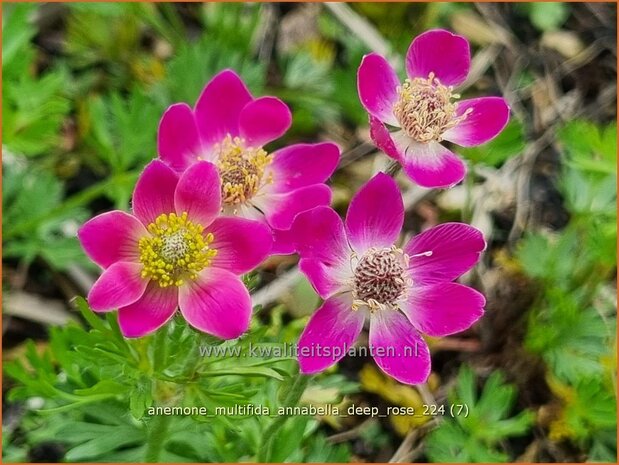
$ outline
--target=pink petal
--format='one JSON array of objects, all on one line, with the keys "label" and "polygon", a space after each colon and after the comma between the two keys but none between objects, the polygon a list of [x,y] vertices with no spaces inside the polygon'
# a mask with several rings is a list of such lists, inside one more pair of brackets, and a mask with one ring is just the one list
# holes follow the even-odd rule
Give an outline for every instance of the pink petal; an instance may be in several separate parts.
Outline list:
[{"label": "pink petal", "polygon": [[401,155],[396,146],[388,130],[380,120],[370,115],[369,119],[370,125],[370,136],[376,146],[387,155],[391,158],[400,161],[401,159]]},{"label": "pink petal", "polygon": [[485,250],[486,245],[482,232],[473,227],[462,223],[445,223],[424,231],[411,239],[403,248],[404,252],[410,256],[410,268],[415,284],[433,283],[443,281],[452,281],[470,269],[478,262],[481,253]]},{"label": "pink petal", "polygon": [[138,240],[148,234],[141,222],[130,214],[120,211],[111,211],[97,216],[86,222],[78,231],[78,238],[87,255],[97,264],[105,268],[118,261],[137,262],[139,258]]},{"label": "pink petal", "polygon": [[191,280],[179,288],[179,304],[181,312],[189,324],[199,330],[223,339],[233,339],[238,337],[248,329],[251,316],[252,308],[249,292],[237,276],[226,270],[215,268],[206,268],[199,275],[196,280]]},{"label": "pink petal", "polygon": [[291,229],[295,247],[301,258],[299,265],[300,269],[308,278],[320,296],[324,298],[339,290],[352,273],[350,269],[350,259],[351,251],[348,245],[342,221],[335,211],[328,207],[318,207],[312,210],[299,214],[296,218]]},{"label": "pink petal", "polygon": [[118,312],[118,321],[122,334],[126,337],[131,338],[144,336],[153,332],[160,328],[172,318],[176,310],[178,303],[178,288],[174,286],[162,288],[154,281],[150,281],[142,297],[134,303],[125,307],[120,308]]},{"label": "pink petal", "polygon": [[239,120],[242,109],[252,100],[252,96],[239,76],[233,71],[228,69],[219,73],[206,85],[195,106],[195,115],[198,128],[203,143],[210,145],[220,142],[228,134],[234,137],[240,135]]},{"label": "pink petal", "polygon": [[384,122],[394,126],[400,126],[393,112],[393,108],[398,98],[397,87],[401,84],[396,73],[386,59],[376,53],[372,53],[364,56],[358,71],[357,78],[357,84],[360,101],[367,111],[373,116]]},{"label": "pink petal", "polygon": [[479,145],[489,141],[495,137],[504,129],[508,122],[510,109],[505,99],[498,97],[485,97],[473,99],[465,100],[458,103],[456,114],[459,116],[463,114],[469,109],[472,110],[460,124],[448,130],[443,134],[443,138],[459,145],[467,147]]},{"label": "pink petal", "polygon": [[403,314],[396,310],[388,309],[375,312],[371,315],[369,336],[369,342],[375,361],[384,372],[398,381],[407,384],[420,384],[426,382],[431,370],[431,361],[428,347],[422,337]]},{"label": "pink petal", "polygon": [[483,308],[485,304],[485,298],[481,293],[469,287],[454,282],[443,282],[421,287],[414,287],[410,297],[407,302],[401,304],[402,309],[410,321],[419,331],[434,337],[441,337],[460,332],[469,328],[483,315]]},{"label": "pink petal", "polygon": [[[452,187],[463,179],[466,174],[467,170],[465,163],[456,155],[448,149],[437,142],[419,143],[409,139],[408,142],[409,145],[402,150],[402,161],[403,169],[408,176],[416,183],[423,187],[432,188],[445,188]],[[400,137],[400,142],[405,138]]]},{"label": "pink petal", "polygon": [[336,293],[350,290],[350,286],[346,282],[352,278],[352,271],[345,261],[334,264],[327,264],[315,259],[302,258],[299,262],[299,269],[308,279],[319,296],[325,299]]},{"label": "pink petal", "polygon": [[406,58],[406,65],[407,73],[410,78],[420,77],[427,78],[432,71],[442,84],[449,86],[456,86],[462,83],[467,77],[470,67],[470,49],[468,41],[463,37],[442,29],[434,29],[421,34],[414,39],[408,50]]},{"label": "pink petal", "polygon": [[206,230],[214,235],[214,240],[209,247],[217,250],[217,254],[212,261],[212,266],[225,269],[235,274],[244,274],[256,268],[269,254],[273,241],[271,232],[267,226],[256,221],[239,218],[223,217],[225,218],[217,218]]},{"label": "pink petal", "polygon": [[145,225],[152,223],[160,215],[174,212],[174,193],[178,182],[178,178],[174,171],[160,160],[153,160],[146,167],[138,179],[133,193],[132,208],[135,215]]},{"label": "pink petal", "polygon": [[329,178],[336,169],[340,156],[340,150],[336,144],[328,142],[313,144],[295,144],[274,152],[271,167],[273,174],[275,192],[287,192],[294,189],[324,182]]},{"label": "pink petal", "polygon": [[282,136],[290,127],[292,120],[292,116],[290,110],[286,104],[279,99],[274,97],[262,97],[248,103],[242,110],[240,114],[240,134],[246,141],[247,145],[254,147],[260,147]]},{"label": "pink petal", "polygon": [[341,219],[333,209],[323,206],[308,211],[300,214],[296,217],[292,227],[292,231],[296,239],[295,246],[301,258],[314,259],[321,261],[328,265],[334,265],[348,260],[351,252],[347,242],[343,224]]},{"label": "pink petal", "polygon": [[284,230],[290,228],[297,214],[319,206],[329,206],[331,199],[331,190],[326,184],[316,184],[296,189],[287,193],[277,194],[266,194],[254,200],[253,204],[262,211],[271,227]]},{"label": "pink petal", "polygon": [[143,267],[142,263],[122,262],[116,262],[106,269],[92,287],[88,295],[88,302],[93,311],[99,312],[108,311],[131,304],[139,299],[143,294],[149,281],[142,278],[140,273]]},{"label": "pink petal", "polygon": [[166,110],[161,119],[158,131],[158,151],[160,159],[177,172],[183,172],[200,154],[201,148],[201,144],[192,109],[186,103],[179,103],[171,106]]},{"label": "pink petal", "polygon": [[292,254],[296,252],[295,245],[295,239],[293,233],[291,229],[284,230],[272,229],[273,239],[273,244],[271,254],[276,255],[287,255]]},{"label": "pink petal", "polygon": [[321,307],[312,315],[298,342],[298,358],[301,372],[307,374],[317,373],[331,366],[344,357],[362,330],[366,312],[361,310],[355,311],[351,309],[352,301],[350,293],[332,297],[325,301]]},{"label": "pink petal", "polygon": [[174,194],[174,201],[176,208],[176,213],[180,216],[183,212],[187,212],[189,220],[205,227],[212,223],[221,210],[221,184],[218,172],[216,168],[212,163],[205,161],[199,161],[194,164],[185,171],[179,180],[178,185]]},{"label": "pink petal", "polygon": [[383,173],[378,173],[357,192],[352,198],[345,221],[349,240],[354,250],[361,256],[369,247],[390,247],[397,241],[404,221],[404,208],[401,194],[394,180],[389,176]]}]

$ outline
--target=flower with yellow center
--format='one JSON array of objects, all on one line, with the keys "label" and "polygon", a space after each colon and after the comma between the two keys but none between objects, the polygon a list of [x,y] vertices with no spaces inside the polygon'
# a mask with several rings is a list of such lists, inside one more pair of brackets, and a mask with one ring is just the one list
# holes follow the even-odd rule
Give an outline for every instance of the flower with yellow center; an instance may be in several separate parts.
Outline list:
[{"label": "flower with yellow center", "polygon": [[302,211],[331,203],[331,189],[325,184],[339,163],[340,151],[336,144],[329,142],[311,144],[301,143],[279,148],[272,152],[264,149],[285,134],[292,122],[292,113],[284,102],[273,96],[254,97],[240,77],[233,70],[222,70],[207,83],[193,107],[185,103],[172,104],[164,113],[158,129],[158,156],[179,175],[195,163],[206,160],[217,166],[221,181],[222,215],[259,221],[270,226],[274,239],[273,254],[290,254],[294,252],[290,228],[296,215]]},{"label": "flower with yellow center", "polygon": [[399,99],[394,106],[393,111],[402,128],[408,136],[418,142],[425,143],[432,141],[441,141],[443,133],[464,121],[472,109],[467,109],[462,115],[456,116],[456,105],[452,100],[460,99],[460,95],[453,93],[453,87],[443,85],[433,72],[426,79],[422,78],[406,79],[403,85],[398,88]]},{"label": "flower with yellow center", "polygon": [[406,79],[402,82],[392,65],[383,57],[375,53],[365,55],[358,70],[357,83],[360,101],[369,114],[370,136],[377,147],[400,164],[411,180],[423,187],[432,188],[449,188],[462,181],[467,171],[467,166],[461,158],[442,142],[445,141],[466,147],[477,146],[494,138],[503,130],[509,119],[509,107],[502,97],[484,97],[462,100],[454,90],[466,80],[470,67],[470,47],[466,38],[441,29],[436,29],[425,32],[413,39],[405,58]]},{"label": "flower with yellow center", "polygon": [[204,227],[188,220],[187,212],[183,212],[179,217],[174,213],[159,215],[154,222],[149,224],[147,228],[151,235],[143,237],[139,240],[140,261],[144,266],[141,274],[142,278],[149,278],[156,282],[160,287],[177,286],[182,285],[186,279],[196,279],[198,273],[204,268],[210,265],[212,258],[217,255],[217,250],[209,247],[215,238],[211,232],[203,236]]},{"label": "flower with yellow center", "polygon": [[266,168],[271,164],[273,156],[260,147],[255,148],[247,146],[244,140],[239,137],[233,137],[228,134],[221,143],[215,145],[213,149],[217,166],[220,173],[222,184],[222,200],[225,207],[233,207],[251,200],[259,191],[265,185],[273,182],[272,174],[265,175]]},{"label": "flower with yellow center", "polygon": [[251,297],[240,276],[256,268],[269,254],[273,242],[271,230],[262,223],[242,218],[221,216],[221,184],[218,169],[212,162],[198,161],[179,176],[160,160],[153,160],[145,169],[137,181],[132,200],[133,214],[117,211],[104,213],[90,220],[79,229],[78,237],[86,253],[104,270],[87,295],[89,304],[96,313],[118,309],[118,321],[122,334],[128,337],[139,337],[153,332],[162,326],[179,310],[188,323],[196,329],[224,339],[236,338],[247,330],[252,312]]}]

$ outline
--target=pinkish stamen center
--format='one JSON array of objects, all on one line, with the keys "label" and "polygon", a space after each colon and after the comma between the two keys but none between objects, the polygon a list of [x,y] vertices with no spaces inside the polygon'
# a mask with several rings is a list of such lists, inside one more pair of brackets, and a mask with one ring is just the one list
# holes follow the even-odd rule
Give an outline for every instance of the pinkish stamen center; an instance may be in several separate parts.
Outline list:
[{"label": "pinkish stamen center", "polygon": [[391,307],[404,295],[410,281],[407,277],[407,265],[408,257],[399,249],[393,247],[381,249],[369,249],[359,260],[354,270],[353,287],[353,309],[358,308],[363,305],[367,306],[371,311]]},{"label": "pinkish stamen center", "polygon": [[425,143],[433,141],[441,141],[443,133],[465,119],[468,114],[469,110],[462,115],[456,117],[456,104],[452,100],[460,99],[460,95],[453,93],[453,86],[445,86],[430,72],[428,79],[420,78],[408,79],[398,88],[399,98],[393,108],[394,113],[402,128],[407,135],[418,142]]},{"label": "pinkish stamen center", "polygon": [[261,187],[268,183],[272,182],[271,175],[266,173],[266,169],[272,160],[272,156],[260,147],[256,148],[246,146],[245,141],[241,138],[227,135],[221,143],[215,146],[216,162],[222,181],[222,199],[224,207],[232,207],[245,202],[255,196]]}]

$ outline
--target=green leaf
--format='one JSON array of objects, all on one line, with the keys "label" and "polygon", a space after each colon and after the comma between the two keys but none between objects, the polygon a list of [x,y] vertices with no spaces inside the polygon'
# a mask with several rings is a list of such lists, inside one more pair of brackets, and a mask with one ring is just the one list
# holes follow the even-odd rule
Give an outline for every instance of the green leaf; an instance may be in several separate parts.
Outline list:
[{"label": "green leaf", "polygon": [[[212,77],[223,69],[228,68],[234,69],[242,78],[252,92],[257,93],[261,91],[264,85],[265,77],[265,68],[262,64],[248,58],[244,53],[231,47],[226,43],[221,43],[219,47],[215,47],[213,42],[205,35],[194,43],[184,43],[167,66],[167,79],[156,86],[167,102],[195,102],[204,86]],[[182,80],[178,80],[177,76],[183,76]]]},{"label": "green leaf", "polygon": [[72,444],[85,442],[107,434],[113,434],[116,432],[120,432],[133,428],[122,426],[110,425],[95,423],[80,421],[70,421],[61,426],[58,431],[58,435],[62,440]]},{"label": "green leaf", "polygon": [[[86,261],[85,257],[75,235],[79,222],[86,216],[86,212],[80,208],[68,209],[55,215],[48,217],[29,228],[30,221],[34,218],[46,215],[60,207],[65,188],[54,175],[44,170],[30,166],[30,162],[18,157],[8,156],[3,162],[4,173],[3,192],[3,236],[4,242],[3,255],[23,260],[28,263],[39,257],[45,258],[53,269],[63,270],[77,261]],[[20,229],[27,232],[16,234]]]},{"label": "green leaf", "polygon": [[2,89],[3,103],[2,101],[3,118],[2,133],[3,141],[12,151],[31,156],[37,156],[45,154],[57,149],[60,144],[60,132],[61,126],[70,109],[70,102],[64,95],[66,82],[69,78],[65,73],[59,70],[55,70],[37,79],[24,74],[9,84],[5,82]]},{"label": "green leaf", "polygon": [[[599,377],[603,371],[602,358],[608,351],[609,343],[614,333],[614,318],[604,318],[593,308],[583,307],[573,294],[566,294],[556,289],[547,293],[540,309],[535,309],[530,316],[525,342],[525,346],[531,351],[540,354],[558,378],[571,383],[575,383],[581,380]],[[553,331],[547,331],[550,326]]]},{"label": "green leaf", "polygon": [[102,319],[95,314],[90,308],[88,304],[84,298],[80,296],[75,298],[75,302],[81,314],[91,327],[100,331],[104,333],[109,332],[109,328],[106,327]]},{"label": "green leaf", "polygon": [[32,21],[32,17],[38,7],[36,4],[20,3],[21,4],[5,5],[3,9],[2,28],[2,69],[5,85],[12,79],[25,73],[29,64],[31,63],[34,57],[34,51],[31,44],[32,39],[36,33],[36,29]]},{"label": "green leaf", "polygon": [[89,388],[81,389],[77,389],[73,392],[79,396],[89,397],[89,396],[105,394],[117,395],[121,395],[125,390],[129,389],[129,387],[118,382],[113,380],[102,380],[97,383]]},{"label": "green leaf", "polygon": [[67,451],[64,459],[70,462],[83,462],[105,456],[115,449],[141,443],[145,440],[145,435],[144,431],[133,428],[127,428],[115,427],[106,434],[90,440]]},{"label": "green leaf", "polygon": [[304,416],[297,416],[289,419],[286,424],[285,427],[279,430],[273,444],[273,453],[270,459],[271,462],[280,463],[287,462],[288,457],[294,452],[299,449],[304,437],[304,432],[306,428],[309,418]]},{"label": "green leaf", "polygon": [[537,2],[527,5],[530,9],[530,17],[531,21],[535,27],[542,31],[546,31],[558,29],[567,19],[570,13],[569,7],[566,3],[560,2]]},{"label": "green leaf", "polygon": [[272,368],[257,366],[239,366],[231,369],[226,368],[201,371],[199,376],[208,377],[215,377],[231,375],[242,376],[254,376],[272,378],[281,381],[285,379],[279,372]]},{"label": "green leaf", "polygon": [[[90,130],[85,136],[86,145],[93,148],[96,154],[116,173],[120,173],[137,166],[141,166],[151,160],[156,152],[156,140],[157,126],[163,107],[142,91],[136,89],[130,92],[126,98],[115,92],[105,97],[96,96],[89,99],[83,116],[88,120],[85,124]],[[125,190],[120,190],[121,195]]]},{"label": "green leaf", "polygon": [[616,122],[604,127],[585,120],[574,120],[569,122],[557,132],[558,138],[568,156],[568,164],[580,170],[593,173],[608,174],[616,174],[617,156],[616,148],[617,138],[617,131]]},{"label": "green leaf", "polygon": [[131,391],[129,399],[131,414],[135,419],[141,419],[145,414],[148,408],[152,406],[153,402],[152,392],[153,386],[152,380],[146,377],[142,377]]},{"label": "green leaf", "polygon": [[509,417],[515,402],[516,388],[505,383],[500,372],[492,373],[478,396],[473,371],[465,365],[460,370],[455,390],[450,393],[449,400],[452,404],[466,404],[469,416],[463,413],[455,418],[447,418],[433,431],[427,437],[426,444],[428,457],[434,462],[505,462],[510,458],[501,448],[502,442],[508,438],[526,434],[534,422],[535,416],[530,410],[521,411],[515,417]]},{"label": "green leaf", "polygon": [[480,146],[467,148],[463,147],[458,148],[459,152],[469,160],[476,164],[481,164],[489,166],[500,166],[509,158],[521,154],[525,146],[524,130],[522,125],[518,120],[512,119],[499,135],[489,142]]}]

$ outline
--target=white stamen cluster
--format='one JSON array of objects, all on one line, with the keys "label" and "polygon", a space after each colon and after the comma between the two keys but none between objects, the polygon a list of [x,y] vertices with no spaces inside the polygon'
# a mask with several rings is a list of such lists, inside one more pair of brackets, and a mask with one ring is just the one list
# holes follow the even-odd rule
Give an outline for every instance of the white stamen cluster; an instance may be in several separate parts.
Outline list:
[{"label": "white stamen cluster", "polygon": [[381,249],[371,248],[359,259],[354,269],[354,276],[352,281],[353,309],[355,310],[365,305],[372,311],[380,310],[395,306],[396,302],[404,296],[412,283],[407,275],[408,257],[403,251],[394,247]]}]

